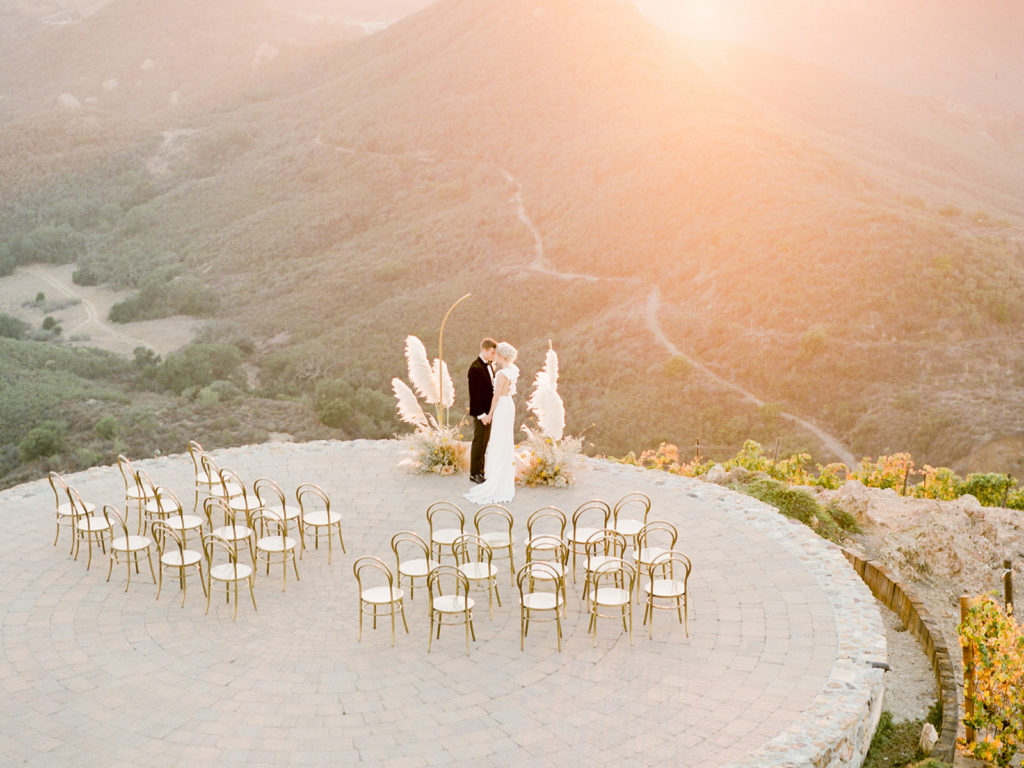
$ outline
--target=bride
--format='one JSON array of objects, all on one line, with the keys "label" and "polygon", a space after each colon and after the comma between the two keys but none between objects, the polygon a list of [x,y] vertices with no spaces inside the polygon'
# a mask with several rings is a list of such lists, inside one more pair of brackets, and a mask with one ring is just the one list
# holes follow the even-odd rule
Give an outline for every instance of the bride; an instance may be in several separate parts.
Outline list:
[{"label": "bride", "polygon": [[490,435],[485,454],[484,482],[477,485],[463,496],[476,504],[505,503],[513,499],[515,491],[515,466],[513,433],[515,416],[515,406],[513,397],[516,393],[516,384],[520,371],[514,363],[518,351],[510,344],[504,341],[497,344],[495,362],[499,368],[495,376],[494,394],[487,418],[491,425]]}]

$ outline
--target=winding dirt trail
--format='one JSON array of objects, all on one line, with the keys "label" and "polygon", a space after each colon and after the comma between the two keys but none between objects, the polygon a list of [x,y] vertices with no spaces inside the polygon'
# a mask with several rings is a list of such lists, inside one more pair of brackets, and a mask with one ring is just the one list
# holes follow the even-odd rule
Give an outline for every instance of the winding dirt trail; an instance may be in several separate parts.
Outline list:
[{"label": "winding dirt trail", "polygon": [[[750,391],[716,373],[701,361],[684,352],[667,337],[659,323],[660,303],[660,290],[657,285],[650,289],[646,302],[646,325],[658,343],[672,355],[683,359],[694,368],[723,388],[739,394],[743,400],[760,408],[767,403]],[[538,228],[528,215],[523,198],[521,182],[506,169],[500,168],[503,175],[516,189],[512,199],[517,217],[527,229],[534,241],[533,258],[528,267],[531,271],[566,280],[631,282],[641,286],[642,282],[634,278],[604,278],[599,276],[559,271],[548,264],[544,255],[543,241]],[[809,421],[793,414],[783,411],[778,415],[796,424],[817,437],[826,448],[850,468],[854,468],[858,465],[855,456],[837,438]]]}]

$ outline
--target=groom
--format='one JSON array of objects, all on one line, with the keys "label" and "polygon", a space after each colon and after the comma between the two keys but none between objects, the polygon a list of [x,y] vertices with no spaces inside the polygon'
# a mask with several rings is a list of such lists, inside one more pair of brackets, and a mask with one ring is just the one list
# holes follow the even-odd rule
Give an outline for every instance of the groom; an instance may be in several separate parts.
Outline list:
[{"label": "groom", "polygon": [[471,447],[470,478],[473,483],[480,483],[484,481],[484,463],[485,453],[490,433],[490,424],[489,415],[494,389],[494,371],[492,365],[496,352],[496,342],[490,338],[485,338],[481,341],[479,355],[473,362],[468,370],[469,406],[474,425],[474,432]]}]

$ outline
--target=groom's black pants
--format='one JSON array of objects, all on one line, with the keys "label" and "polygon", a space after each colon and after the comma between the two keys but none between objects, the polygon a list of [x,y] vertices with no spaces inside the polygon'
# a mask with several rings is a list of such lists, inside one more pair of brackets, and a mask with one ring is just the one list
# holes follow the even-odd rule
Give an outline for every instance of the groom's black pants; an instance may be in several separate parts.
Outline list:
[{"label": "groom's black pants", "polygon": [[490,424],[483,424],[480,419],[474,417],[474,432],[471,445],[470,472],[471,476],[484,475],[484,463],[486,447],[488,442],[491,428]]}]

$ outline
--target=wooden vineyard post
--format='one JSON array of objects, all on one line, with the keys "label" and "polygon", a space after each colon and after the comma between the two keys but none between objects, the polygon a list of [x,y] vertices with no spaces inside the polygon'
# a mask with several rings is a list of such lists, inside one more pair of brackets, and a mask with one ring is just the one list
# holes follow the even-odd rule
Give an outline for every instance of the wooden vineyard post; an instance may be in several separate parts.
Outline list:
[{"label": "wooden vineyard post", "polygon": [[1013,584],[1012,576],[1013,576],[1012,562],[1008,559],[1003,561],[1004,573],[1003,572],[1004,589],[1004,604],[1006,615],[1011,618],[1014,618],[1014,607]]},{"label": "wooden vineyard post", "polygon": [[[973,642],[964,643],[961,638],[964,676],[964,708],[966,732],[965,737],[968,744],[975,741],[975,732],[972,724],[975,711],[974,658],[974,649]],[[973,599],[963,594],[960,598],[960,608],[961,624],[966,621]]]}]

